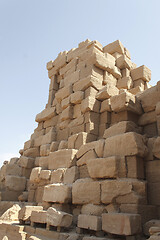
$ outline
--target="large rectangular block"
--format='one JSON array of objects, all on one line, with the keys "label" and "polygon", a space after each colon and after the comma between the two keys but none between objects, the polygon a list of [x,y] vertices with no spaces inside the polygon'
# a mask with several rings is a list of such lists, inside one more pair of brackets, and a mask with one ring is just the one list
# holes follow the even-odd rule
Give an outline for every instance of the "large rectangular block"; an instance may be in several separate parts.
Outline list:
[{"label": "large rectangular block", "polygon": [[102,214],[102,229],[106,232],[119,235],[123,235],[127,236],[137,234],[141,232],[141,216],[138,214],[133,214],[115,213],[108,213],[106,214]]},{"label": "large rectangular block", "polygon": [[149,183],[160,182],[160,160],[156,160],[152,161],[147,161],[146,166],[146,176],[147,180]]},{"label": "large rectangular block", "polygon": [[63,150],[59,150],[55,152],[50,153],[49,156],[49,169],[67,168],[71,167],[71,166],[75,165],[76,158],[75,157],[75,156],[77,152],[77,150],[73,149],[61,149]]},{"label": "large rectangular block", "polygon": [[87,160],[87,166],[89,174],[91,178],[116,178],[118,174],[118,164],[119,158],[115,156],[111,157],[105,158],[99,158]]},{"label": "large rectangular block", "polygon": [[90,215],[80,214],[78,217],[78,224],[77,224],[79,228],[90,229],[90,230],[99,231],[102,229],[101,217]]},{"label": "large rectangular block", "polygon": [[26,206],[22,208],[21,209],[19,212],[18,216],[19,220],[26,221],[30,221],[30,219],[32,211],[37,210],[43,210],[43,207],[41,206]]},{"label": "large rectangular block", "polygon": [[7,175],[5,179],[5,183],[6,187],[10,190],[19,191],[24,191],[26,186],[26,178],[24,177],[9,175]]},{"label": "large rectangular block", "polygon": [[48,207],[47,214],[47,224],[53,226],[66,227],[70,227],[70,226],[72,223],[73,217],[72,215],[61,211],[57,211],[55,208],[51,207],[49,209]]},{"label": "large rectangular block", "polygon": [[97,99],[101,101],[102,101],[111,97],[119,94],[119,92],[118,88],[112,85],[111,85],[108,84],[104,87],[97,93],[96,98]]},{"label": "large rectangular block", "polygon": [[131,76],[133,80],[143,79],[143,80],[148,82],[149,81],[151,80],[151,70],[144,65],[141,66],[132,70],[131,71]]},{"label": "large rectangular block", "polygon": [[[131,132],[127,132],[129,133],[126,133],[111,137],[106,139],[105,142],[104,153],[103,157],[114,156],[114,155],[127,156],[137,155],[141,157],[145,156],[145,155],[147,152],[147,147],[145,146],[143,136],[137,133]],[[126,148],[126,144],[127,142],[127,146]]]},{"label": "large rectangular block", "polygon": [[45,225],[47,218],[47,216],[46,211],[40,210],[33,210],[31,214],[30,221],[34,223],[44,223]]},{"label": "large rectangular block", "polygon": [[124,54],[124,47],[120,41],[121,40],[117,40],[107,45],[103,48],[103,50],[105,53],[109,53],[112,54],[116,52],[122,54]]},{"label": "large rectangular block", "polygon": [[102,81],[97,78],[93,76],[89,76],[86,78],[82,79],[79,81],[75,83],[74,82],[73,89],[74,92],[79,91],[83,91],[90,87],[92,87],[98,90],[102,88]]},{"label": "large rectangular block", "polygon": [[82,179],[78,180],[74,183],[73,182],[72,193],[72,203],[75,204],[83,204],[90,203],[99,204],[100,202],[100,183],[92,180],[90,179],[84,178],[86,179]]},{"label": "large rectangular block", "polygon": [[72,187],[68,185],[60,184],[52,184],[45,186],[44,190],[43,201],[50,202],[64,203],[68,203],[71,202],[71,192]]},{"label": "large rectangular block", "polygon": [[55,107],[49,107],[51,108],[47,108],[43,110],[43,111],[36,115],[36,119],[35,120],[36,122],[40,122],[45,121],[50,119],[56,115],[55,111]]}]

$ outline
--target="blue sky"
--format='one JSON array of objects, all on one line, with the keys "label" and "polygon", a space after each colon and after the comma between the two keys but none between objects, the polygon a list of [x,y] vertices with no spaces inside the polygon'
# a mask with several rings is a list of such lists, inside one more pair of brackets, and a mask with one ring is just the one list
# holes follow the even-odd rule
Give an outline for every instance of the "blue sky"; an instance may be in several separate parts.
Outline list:
[{"label": "blue sky", "polygon": [[133,61],[139,66],[144,64],[152,70],[152,77],[151,84],[155,85],[160,78],[160,67],[159,63],[160,49],[160,33],[159,29],[160,21],[160,0],[97,0],[79,0],[81,1],[72,0],[0,0],[0,99],[0,124],[1,128],[0,147],[0,166],[4,160],[6,160],[13,156],[18,156],[19,149],[23,148],[23,143],[29,139],[34,130],[37,125],[34,120],[37,113],[43,110],[47,101],[49,84],[46,67],[46,63],[52,59],[55,59],[59,52],[70,49],[77,46],[79,42],[83,41],[88,38],[92,40],[97,40],[104,46],[113,41],[120,39],[123,44],[129,49]]}]

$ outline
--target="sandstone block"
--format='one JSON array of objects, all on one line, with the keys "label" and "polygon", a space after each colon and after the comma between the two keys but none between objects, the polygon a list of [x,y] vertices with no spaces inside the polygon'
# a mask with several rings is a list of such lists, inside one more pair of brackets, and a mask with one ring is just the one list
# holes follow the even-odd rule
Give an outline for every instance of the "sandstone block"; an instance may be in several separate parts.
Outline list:
[{"label": "sandstone block", "polygon": [[160,186],[160,182],[157,182],[153,183],[148,183],[148,196],[149,204],[154,205],[155,205],[159,206],[160,204],[160,190],[159,192]]},{"label": "sandstone block", "polygon": [[84,113],[88,111],[93,111],[99,113],[100,106],[100,102],[94,98],[90,97],[88,97],[82,101],[81,105],[81,109],[82,113]]},{"label": "sandstone block", "polygon": [[127,236],[137,234],[141,232],[141,216],[138,214],[133,214],[115,213],[109,213],[107,214],[102,214],[102,229],[106,232],[119,235],[123,235]]},{"label": "sandstone block", "polygon": [[160,142],[160,137],[157,137],[156,141],[154,142],[153,149],[153,155],[159,159],[160,159],[160,148],[159,150]]},{"label": "sandstone block", "polygon": [[113,157],[103,158],[101,158],[91,159],[87,161],[87,166],[89,174],[91,178],[116,178],[118,174],[118,162],[119,158],[114,156]]},{"label": "sandstone block", "polygon": [[[124,156],[129,156],[136,155],[142,157],[146,155],[147,151],[147,147],[145,146],[143,136],[142,136],[139,134],[132,132],[128,132],[130,133],[126,133],[108,138],[105,141],[104,154],[103,156],[105,157],[117,155]],[[126,146],[126,142],[127,144],[127,149]],[[116,147],[119,146],[118,148]]]},{"label": "sandstone block", "polygon": [[40,122],[48,120],[56,115],[55,112],[55,107],[49,107],[51,108],[47,108],[43,110],[43,111],[36,115],[36,119],[35,120],[36,122]]},{"label": "sandstone block", "polygon": [[33,182],[39,182],[40,173],[42,169],[41,167],[35,167],[34,169],[33,167],[30,177],[30,181]]},{"label": "sandstone block", "polygon": [[44,190],[43,201],[50,202],[64,203],[68,203],[71,202],[71,186],[62,184],[52,184],[45,186]]},{"label": "sandstone block", "polygon": [[89,87],[85,90],[84,94],[84,98],[86,98],[90,96],[91,97],[95,98],[96,95],[98,91],[94,88],[93,87]]},{"label": "sandstone block", "polygon": [[48,165],[49,157],[47,156],[43,157],[39,157],[39,162],[38,160],[39,166],[40,167],[42,167],[42,169],[48,169]]},{"label": "sandstone block", "polygon": [[96,143],[98,142],[95,141],[91,141],[93,142],[89,142],[87,143],[82,145],[79,149],[76,155],[78,159],[81,157],[87,152],[93,149],[95,149]]},{"label": "sandstone block", "polygon": [[120,122],[116,124],[112,125],[112,126],[105,130],[104,135],[104,136],[102,137],[107,138],[121,134],[128,132],[135,132],[140,133],[140,130],[134,122],[130,121],[123,121],[121,122]]},{"label": "sandstone block", "polygon": [[88,215],[101,216],[102,213],[105,212],[105,209],[103,205],[88,204],[86,204],[82,206],[81,211],[82,214]]},{"label": "sandstone block", "polygon": [[31,222],[36,223],[46,223],[47,217],[46,211],[40,210],[35,210],[33,211],[32,211],[30,219]]},{"label": "sandstone block", "polygon": [[120,41],[121,40],[117,40],[107,45],[103,48],[103,50],[106,54],[106,52],[112,54],[116,52],[121,53],[119,54],[124,54],[124,47]]},{"label": "sandstone block", "polygon": [[26,221],[30,221],[30,219],[32,211],[39,210],[37,211],[42,210],[43,210],[43,207],[41,206],[24,206],[19,212],[18,216],[19,220]]},{"label": "sandstone block", "polygon": [[143,158],[142,158],[135,156],[128,156],[126,157],[127,169],[127,177],[129,178],[144,179],[144,162]]},{"label": "sandstone block", "polygon": [[124,55],[120,56],[119,58],[117,58],[116,62],[116,66],[120,69],[124,69],[125,68],[129,69],[129,70],[133,68],[133,67],[132,63],[130,59]]},{"label": "sandstone block", "polygon": [[16,164],[13,164],[10,163],[6,165],[5,175],[6,173],[6,175],[10,175],[21,176],[21,168],[18,164],[14,163]]},{"label": "sandstone block", "polygon": [[51,175],[51,171],[49,170],[42,170],[40,173],[40,179],[47,180],[49,180]]},{"label": "sandstone block", "polygon": [[111,85],[116,86],[117,82],[117,81],[116,77],[112,75],[112,74],[107,71],[104,71],[104,77],[103,82],[105,86],[107,84]]},{"label": "sandstone block", "polygon": [[131,111],[138,114],[142,114],[142,111],[140,103],[136,97],[135,96],[128,92],[124,92],[120,94],[112,97],[110,99],[111,103],[111,107],[112,111],[117,112],[125,111],[126,110]]},{"label": "sandstone block", "polygon": [[111,108],[110,99],[108,99],[104,100],[101,104],[100,113],[101,111],[101,113],[106,111],[111,112]]},{"label": "sandstone block", "polygon": [[39,156],[39,148],[35,147],[36,148],[32,148],[25,150],[27,151],[24,151],[23,155],[27,157],[31,157],[34,158]]},{"label": "sandstone block", "polygon": [[155,111],[150,111],[152,112],[143,113],[145,114],[141,115],[138,121],[138,123],[141,127],[142,126],[156,122],[156,115]]},{"label": "sandstone block", "polygon": [[94,122],[90,122],[85,124],[85,128],[86,132],[94,135],[98,136],[99,131],[98,124],[92,123]]},{"label": "sandstone block", "polygon": [[62,183],[63,179],[66,169],[64,168],[60,168],[51,172],[51,181],[49,182],[54,183]]},{"label": "sandstone block", "polygon": [[86,78],[82,79],[79,81],[75,83],[74,83],[73,87],[73,91],[75,92],[79,91],[83,91],[90,87],[92,87],[98,90],[102,88],[102,81],[101,81],[97,78],[93,76],[89,76]]},{"label": "sandstone block", "polygon": [[60,101],[61,103],[61,100],[71,95],[73,91],[72,89],[72,85],[69,85],[60,89],[56,92],[55,97],[59,103]]},{"label": "sandstone block", "polygon": [[131,76],[133,80],[134,82],[134,80],[143,79],[143,80],[148,82],[149,81],[151,80],[151,70],[144,65],[141,66],[132,70],[131,71]]},{"label": "sandstone block", "polygon": [[138,98],[140,101],[142,105],[142,107],[145,113],[146,112],[147,112],[155,110],[157,102],[159,101],[159,95],[157,86],[155,86],[153,87],[149,89],[148,89],[138,96]]},{"label": "sandstone block", "polygon": [[44,144],[46,145],[41,145],[40,148],[40,156],[48,156],[50,152],[50,145],[52,144]]},{"label": "sandstone block", "polygon": [[98,140],[96,145],[95,146],[95,151],[98,157],[98,158],[102,158],[103,156],[104,148],[105,140],[103,139],[99,139],[101,140]]},{"label": "sandstone block", "polygon": [[80,77],[80,71],[77,69],[78,70],[64,77],[64,86],[69,86],[67,85],[73,84],[78,81],[79,81]]},{"label": "sandstone block", "polygon": [[32,147],[33,147],[34,143],[34,141],[32,139],[27,141],[24,143],[24,150],[26,150]]},{"label": "sandstone block", "polygon": [[120,89],[131,89],[133,86],[133,82],[131,78],[132,77],[122,77],[124,78],[120,78],[117,82],[117,88]]},{"label": "sandstone block", "polygon": [[94,150],[92,149],[88,151],[77,161],[77,166],[81,166],[87,164],[87,162],[89,159],[93,159],[97,157],[97,156]]},{"label": "sandstone block", "polygon": [[101,80],[103,80],[103,70],[102,70],[91,64],[86,64],[84,61],[85,65],[84,63],[83,67],[81,67],[80,72],[80,79],[82,79],[90,75],[91,75]]},{"label": "sandstone block", "polygon": [[7,175],[5,179],[5,183],[6,187],[10,190],[19,191],[24,191],[24,190],[26,186],[26,178],[24,177],[15,176],[11,175]]},{"label": "sandstone block", "polygon": [[49,169],[68,168],[72,166],[75,165],[75,156],[77,152],[77,150],[73,149],[61,149],[63,150],[59,150],[55,152],[50,153],[49,158]]},{"label": "sandstone block", "polygon": [[72,191],[72,203],[75,204],[85,204],[89,203],[98,204],[100,203],[100,183],[92,180],[90,179],[84,178],[86,179],[82,179],[78,180],[74,183],[73,182]]},{"label": "sandstone block", "polygon": [[49,209],[48,207],[47,214],[47,224],[53,226],[66,227],[66,228],[70,227],[70,226],[72,223],[73,217],[72,215],[61,211],[57,211],[55,208],[51,207]]},{"label": "sandstone block", "polygon": [[118,95],[119,93],[119,92],[118,88],[112,85],[107,84],[105,87],[104,87],[97,93],[96,98],[97,99],[101,101],[102,101],[111,97],[112,96]]},{"label": "sandstone block", "polygon": [[101,199],[102,203],[108,204],[112,202],[115,198],[119,196],[124,195],[131,193],[132,189],[132,185],[131,182],[122,180],[121,181],[113,180],[106,180],[102,182],[101,183]]},{"label": "sandstone block", "polygon": [[50,152],[53,152],[58,150],[59,143],[57,142],[55,142],[53,141],[50,146]]},{"label": "sandstone block", "polygon": [[33,158],[22,156],[21,156],[19,160],[19,165],[24,168],[33,168],[34,166],[35,159]]},{"label": "sandstone block", "polygon": [[79,176],[78,166],[77,168],[77,166],[73,166],[73,167],[67,169],[64,175],[64,183],[67,184],[71,184],[77,180]]},{"label": "sandstone block", "polygon": [[61,104],[62,110],[66,109],[70,104],[70,96],[66,98],[64,98],[61,102]]},{"label": "sandstone block", "polygon": [[70,100],[72,104],[77,104],[81,103],[82,99],[83,101],[84,96],[84,92],[82,91],[78,91],[76,92],[72,94],[71,94],[70,98],[72,98]]},{"label": "sandstone block", "polygon": [[156,182],[160,182],[160,177],[159,179],[160,171],[160,160],[156,160],[152,161],[148,161],[146,164],[146,177],[148,182],[152,183]]},{"label": "sandstone block", "polygon": [[78,217],[78,227],[81,228],[88,229],[96,231],[100,231],[102,227],[101,219],[102,218],[97,216],[93,216],[81,214]]},{"label": "sandstone block", "polygon": [[60,117],[61,121],[66,121],[64,120],[72,119],[73,113],[73,108],[70,106],[67,107],[67,108],[63,110]]}]

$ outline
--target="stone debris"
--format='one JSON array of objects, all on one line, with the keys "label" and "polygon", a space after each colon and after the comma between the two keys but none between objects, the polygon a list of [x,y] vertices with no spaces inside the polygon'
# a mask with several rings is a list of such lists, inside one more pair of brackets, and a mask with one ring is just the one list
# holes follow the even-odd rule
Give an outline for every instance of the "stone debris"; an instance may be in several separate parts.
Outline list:
[{"label": "stone debris", "polygon": [[[150,236],[149,240],[158,240],[160,235],[160,138],[160,81],[153,87],[148,83],[151,79],[151,71],[145,65],[137,66],[132,61],[128,49],[118,40],[103,47],[98,41],[91,41],[87,39],[76,48],[60,53],[55,60],[47,63],[48,74],[50,81],[48,101],[45,108],[36,117],[37,126],[30,138],[24,144],[24,148],[20,150],[20,157],[5,161],[0,170],[0,211],[1,215],[0,222],[0,239],[48,240],[52,239],[61,240],[140,240]],[[22,208],[14,209],[17,201],[21,202]],[[16,226],[10,222],[17,220]]]}]

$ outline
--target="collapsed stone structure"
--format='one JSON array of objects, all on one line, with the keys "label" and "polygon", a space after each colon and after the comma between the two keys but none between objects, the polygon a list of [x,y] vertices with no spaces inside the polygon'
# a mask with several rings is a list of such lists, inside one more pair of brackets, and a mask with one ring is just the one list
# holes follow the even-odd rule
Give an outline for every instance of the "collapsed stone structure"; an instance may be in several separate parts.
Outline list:
[{"label": "collapsed stone structure", "polygon": [[78,48],[66,52],[60,53],[56,59],[47,63],[48,74],[50,79],[49,96],[48,102],[44,110],[36,116],[37,127],[29,140],[24,143],[24,149],[20,151],[20,158],[13,158],[9,162],[5,162],[0,171],[0,183],[1,197],[0,208],[1,214],[15,203],[19,202],[21,209],[19,213],[19,224],[15,225],[1,222],[0,227],[0,239],[76,239],[90,240],[119,239],[133,240],[144,239],[149,236],[149,228],[152,235],[149,239],[158,239],[158,232],[160,232],[160,186],[160,136],[160,81],[155,87],[150,87],[151,72],[145,65],[138,67],[131,60],[130,53],[118,40],[104,47],[97,41],[87,40],[79,44]]}]

